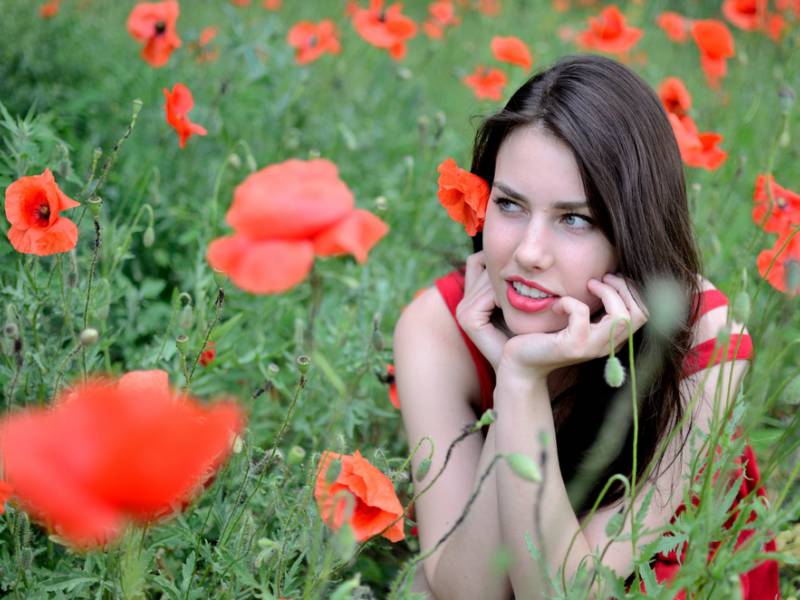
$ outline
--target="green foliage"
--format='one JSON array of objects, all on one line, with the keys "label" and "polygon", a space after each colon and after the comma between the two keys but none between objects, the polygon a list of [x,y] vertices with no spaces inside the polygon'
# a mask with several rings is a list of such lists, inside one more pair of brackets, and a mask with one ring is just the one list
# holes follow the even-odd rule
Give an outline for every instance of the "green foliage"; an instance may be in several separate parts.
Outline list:
[{"label": "green foliage", "polygon": [[[64,0],[59,16],[43,21],[31,2],[4,2],[0,46],[0,187],[50,167],[63,190],[83,205],[66,213],[79,225],[79,246],[71,253],[43,258],[18,255],[0,235],[0,407],[6,410],[49,402],[68,383],[93,373],[119,374],[136,369],[165,369],[175,384],[203,398],[236,395],[249,415],[242,448],[193,507],[158,526],[128,533],[120,545],[89,554],[70,550],[11,505],[0,519],[0,594],[24,598],[348,598],[368,591],[380,598],[419,546],[414,538],[392,545],[381,537],[359,545],[342,530],[336,535],[322,524],[312,495],[320,451],[361,452],[386,473],[397,468],[397,489],[404,506],[413,496],[400,482],[408,464],[402,424],[378,376],[390,361],[393,324],[414,293],[464,259],[471,248],[460,227],[447,219],[436,201],[436,165],[449,155],[468,163],[475,116],[498,108],[475,100],[460,80],[477,62],[490,63],[489,41],[493,33],[518,34],[533,48],[537,68],[576,48],[556,35],[558,27],[584,28],[589,9],[558,14],[547,5],[510,0],[493,20],[472,11],[441,42],[418,35],[402,64],[366,44],[354,32],[339,2],[286,2],[282,12],[265,12],[257,0],[242,10],[222,0],[184,1],[178,27],[185,44],[163,69],[152,69],[139,58],[139,47],[124,31],[130,3]],[[631,588],[595,555],[563,589],[549,572],[553,598],[585,598],[591,585],[617,597],[640,597],[640,580],[652,596],[668,598],[681,586],[705,598],[732,597],[736,576],[761,559],[768,535],[796,531],[800,511],[797,352],[800,312],[758,277],[754,258],[769,242],[750,220],[752,181],[768,168],[787,186],[798,190],[798,111],[781,89],[800,89],[797,22],[779,46],[762,35],[736,32],[737,53],[720,93],[709,92],[697,65],[696,48],[672,44],[653,24],[666,2],[623,3],[628,17],[645,28],[646,63],[633,65],[654,86],[668,75],[680,75],[694,95],[693,116],[703,130],[720,131],[730,156],[719,172],[688,171],[689,201],[709,279],[734,299],[737,318],[745,320],[758,350],[742,393],[707,438],[686,441],[695,458],[718,446],[713,468],[694,461],[680,517],[637,551]],[[254,170],[285,159],[320,156],[334,160],[360,206],[388,221],[392,231],[372,252],[366,265],[343,259],[318,259],[312,278],[281,296],[250,296],[212,272],[204,257],[209,241],[230,231],[223,219],[238,184]],[[342,35],[342,53],[303,67],[295,65],[284,36],[294,21],[333,17]],[[197,103],[190,117],[210,131],[181,150],[164,118],[162,89],[180,81],[191,87]],[[736,492],[736,467],[746,439],[755,445],[772,504],[768,507],[753,494],[740,499],[736,515],[729,510]],[[655,553],[679,549],[688,541],[684,565],[672,588],[661,589],[648,562]],[[800,589],[800,546],[784,535],[782,586],[786,597]],[[199,64],[193,44],[204,26],[218,25],[219,61]],[[668,6],[697,18],[718,17],[717,9],[686,2]],[[661,500],[649,492],[632,519],[640,540],[646,532],[645,507]],[[621,527],[630,517],[619,516],[607,528],[623,542],[632,539]],[[206,368],[196,362],[209,339],[218,353]],[[88,200],[99,197],[99,248]],[[420,23],[428,13],[425,2],[404,9]],[[89,326],[99,333],[96,345],[81,344],[81,333]],[[128,133],[135,98],[143,102],[134,129]],[[513,68],[507,92],[528,76]],[[738,534],[754,528],[752,541],[737,547]],[[536,480],[536,464],[522,464],[523,476]],[[296,361],[298,354],[311,357],[306,373]],[[713,562],[707,563],[710,542],[719,543]],[[545,561],[530,539],[531,560]]]}]

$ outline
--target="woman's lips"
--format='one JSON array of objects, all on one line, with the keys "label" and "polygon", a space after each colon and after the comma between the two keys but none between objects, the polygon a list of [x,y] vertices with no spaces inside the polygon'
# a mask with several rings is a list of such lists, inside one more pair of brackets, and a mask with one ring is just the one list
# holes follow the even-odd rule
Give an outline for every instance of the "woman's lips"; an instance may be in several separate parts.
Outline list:
[{"label": "woman's lips", "polygon": [[507,282],[507,298],[512,307],[521,311],[531,313],[539,312],[546,309],[559,298],[555,296],[546,298],[538,299],[528,297],[521,294],[515,290],[511,282]]}]

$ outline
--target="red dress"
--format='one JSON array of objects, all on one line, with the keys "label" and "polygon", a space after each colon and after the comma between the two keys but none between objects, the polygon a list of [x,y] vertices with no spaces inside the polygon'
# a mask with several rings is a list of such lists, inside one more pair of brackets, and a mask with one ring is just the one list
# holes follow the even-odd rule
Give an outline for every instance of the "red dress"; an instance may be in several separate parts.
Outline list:
[{"label": "red dress", "polygon": [[[780,600],[778,564],[772,559],[759,564],[752,569],[740,575],[742,600]],[[456,321],[458,327],[475,365],[480,387],[481,413],[492,407],[495,376],[492,367]],[[753,450],[748,444],[737,462],[740,471],[744,469],[744,476],[734,506],[755,489],[758,496],[765,496]],[[454,271],[434,282],[455,320],[456,309],[464,294],[464,275],[462,271]],[[686,544],[681,547],[680,558],[676,550],[657,554],[652,564],[658,583],[668,581],[676,575],[685,555]],[[710,339],[692,348],[683,365],[684,377],[691,375],[711,365],[715,339]],[[752,342],[750,336],[731,334],[727,360],[752,358]],[[707,290],[700,294],[700,315],[728,303],[725,295],[718,290]],[[736,543],[736,548],[753,534],[753,530],[742,530]],[[769,540],[764,549],[769,552],[775,552],[775,540]],[[685,599],[685,591],[680,591],[674,598],[681,600]],[[676,511],[674,519],[685,509],[682,504]],[[715,357],[713,364],[718,364],[722,358],[721,354]],[[710,554],[716,551],[712,546]]]}]

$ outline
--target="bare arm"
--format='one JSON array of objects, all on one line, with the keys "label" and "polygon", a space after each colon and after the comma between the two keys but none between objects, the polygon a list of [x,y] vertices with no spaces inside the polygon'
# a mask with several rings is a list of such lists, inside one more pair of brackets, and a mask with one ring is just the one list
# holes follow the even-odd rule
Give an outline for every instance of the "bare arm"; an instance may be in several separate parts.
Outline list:
[{"label": "bare arm", "polygon": [[[468,402],[479,390],[474,366],[453,319],[437,290],[431,288],[406,308],[397,325],[394,336],[394,351],[398,391],[409,446],[413,448],[426,435],[436,444],[429,473],[422,482],[415,481],[415,489],[421,489],[442,467],[448,445],[477,417]],[[505,574],[498,575],[492,571],[492,559],[501,544],[494,476],[493,472],[485,482],[467,516],[446,542],[423,563],[424,573],[437,600],[510,599],[510,585]],[[447,467],[437,482],[417,501],[415,509],[419,525],[421,552],[428,552],[448,532],[460,517],[480,475],[488,466],[494,455],[494,430],[491,426],[485,442],[479,432],[470,435],[456,446]],[[414,474],[427,452],[428,446],[424,444],[413,460]]]}]

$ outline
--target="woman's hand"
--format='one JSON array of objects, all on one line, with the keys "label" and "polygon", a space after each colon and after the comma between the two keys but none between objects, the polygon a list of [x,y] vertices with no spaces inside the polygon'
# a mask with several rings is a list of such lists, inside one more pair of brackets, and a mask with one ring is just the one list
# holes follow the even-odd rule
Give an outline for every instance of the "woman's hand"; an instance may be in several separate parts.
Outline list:
[{"label": "woman's hand", "polygon": [[501,361],[507,370],[526,377],[546,378],[548,374],[556,369],[609,355],[611,342],[616,350],[620,349],[628,339],[629,326],[634,333],[646,323],[648,316],[637,301],[638,297],[629,289],[624,279],[616,275],[606,274],[602,281],[591,279],[587,285],[589,291],[601,299],[606,313],[597,323],[591,322],[590,309],[586,304],[572,297],[563,296],[550,306],[556,314],[568,315],[568,323],[566,328],[554,333],[539,333],[519,335],[511,338],[504,346]]},{"label": "woman's hand", "polygon": [[466,261],[465,284],[464,296],[456,309],[456,316],[458,323],[496,371],[499,365],[504,346],[508,340],[508,336],[492,324],[491,317],[493,312],[497,307],[496,300],[486,268],[484,252],[480,251],[469,256]]}]

